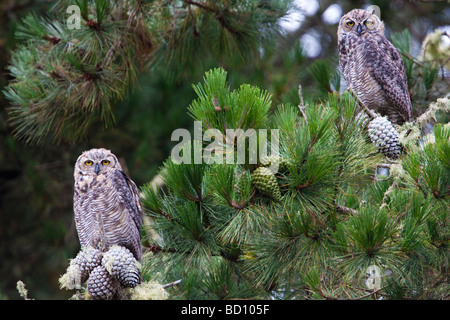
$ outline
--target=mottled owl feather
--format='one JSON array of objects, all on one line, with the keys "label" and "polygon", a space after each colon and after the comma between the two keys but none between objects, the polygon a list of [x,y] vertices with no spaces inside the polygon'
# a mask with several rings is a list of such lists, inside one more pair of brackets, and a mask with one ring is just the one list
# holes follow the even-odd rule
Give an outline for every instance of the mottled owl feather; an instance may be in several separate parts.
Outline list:
[{"label": "mottled owl feather", "polygon": [[406,121],[412,121],[413,119],[411,103],[407,85],[407,77],[403,61],[398,51],[384,36],[384,25],[374,14],[365,10],[355,9],[343,16],[339,24],[338,35],[339,64],[348,88],[353,90],[358,97],[367,107],[387,116],[394,123],[401,124]]},{"label": "mottled owl feather", "polygon": [[[383,36],[375,35],[374,38],[378,44],[377,55],[377,60],[371,72],[376,80],[381,86],[389,103],[394,106],[395,109],[405,122],[412,121],[413,119],[411,103],[407,83],[407,77],[404,63],[397,49]],[[368,51],[375,50],[373,43],[368,45]],[[389,118],[394,118],[390,121],[397,122],[397,118],[393,115]],[[390,111],[386,110],[388,117]],[[384,55],[380,53],[384,51]]]},{"label": "mottled owl feather", "polygon": [[94,247],[104,252],[114,245],[118,245],[128,248],[139,262],[142,255],[140,239],[140,230],[142,222],[142,209],[137,186],[127,175],[123,173],[116,157],[110,153],[108,158],[116,162],[114,167],[107,167],[96,174],[85,169],[82,165],[84,158],[90,158],[95,163],[96,159],[106,158],[106,154],[96,157],[84,152],[85,157],[80,157],[75,169],[74,210],[76,226],[82,248]]}]

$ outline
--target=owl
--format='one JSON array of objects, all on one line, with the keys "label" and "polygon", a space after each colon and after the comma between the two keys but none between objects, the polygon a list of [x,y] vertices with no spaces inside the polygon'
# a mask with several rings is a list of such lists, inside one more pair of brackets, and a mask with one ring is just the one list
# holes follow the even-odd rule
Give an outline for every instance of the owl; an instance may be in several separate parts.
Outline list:
[{"label": "owl", "polygon": [[84,152],[78,157],[74,170],[74,209],[75,223],[82,249],[93,247],[105,252],[114,245],[122,246],[130,250],[136,259],[140,261],[142,254],[140,238],[140,230],[142,222],[142,208],[138,189],[135,183],[124,173],[116,156],[107,149],[92,149]]},{"label": "owl", "polygon": [[340,20],[338,28],[338,38],[339,66],[349,89],[353,91],[365,106],[376,111],[383,116],[387,116],[391,122],[399,125],[413,120],[412,107],[408,89],[406,72],[403,61],[398,51],[384,36],[384,25],[374,12],[360,9],[354,9],[343,16]]}]

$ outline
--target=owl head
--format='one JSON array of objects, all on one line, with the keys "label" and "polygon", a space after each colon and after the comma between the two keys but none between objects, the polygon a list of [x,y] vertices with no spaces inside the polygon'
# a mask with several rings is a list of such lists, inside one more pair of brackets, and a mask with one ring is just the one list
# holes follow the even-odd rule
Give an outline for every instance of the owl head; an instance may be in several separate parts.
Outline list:
[{"label": "owl head", "polygon": [[354,9],[343,16],[340,20],[338,28],[338,38],[345,34],[353,34],[359,36],[369,32],[373,32],[381,34],[385,33],[384,32],[384,24],[375,13],[375,11],[369,11],[361,9]]},{"label": "owl head", "polygon": [[76,169],[75,171],[84,175],[98,175],[107,170],[113,168],[117,169],[122,170],[121,166],[116,156],[109,150],[102,148],[97,149],[93,149],[83,152],[78,158],[76,164]]}]

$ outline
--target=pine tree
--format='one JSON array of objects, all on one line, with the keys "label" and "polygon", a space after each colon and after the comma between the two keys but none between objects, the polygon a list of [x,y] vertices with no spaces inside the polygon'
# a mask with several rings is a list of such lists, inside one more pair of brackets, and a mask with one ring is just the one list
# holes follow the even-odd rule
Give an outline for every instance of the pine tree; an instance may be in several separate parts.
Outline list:
[{"label": "pine tree", "polygon": [[[410,54],[408,32],[393,35],[392,40],[402,53],[415,106],[422,116],[398,129],[402,152],[396,160],[387,160],[370,140],[364,109],[350,92],[340,92],[340,78],[335,61],[318,60],[305,70],[316,83],[316,90],[305,104],[301,92],[294,98],[297,88],[282,89],[284,102],[274,108],[271,94],[257,86],[245,83],[233,90],[223,68],[206,71],[203,82],[192,86],[197,98],[187,107],[187,114],[202,125],[201,136],[207,139],[183,141],[179,159],[168,158],[158,170],[165,186],[157,190],[151,182],[142,187],[142,197],[150,223],[145,226],[143,243],[148,249],[142,264],[143,284],[182,282],[168,289],[171,298],[206,299],[260,298],[287,299],[442,299],[449,297],[448,270],[448,219],[450,187],[450,140],[448,86],[439,79],[444,60],[422,60]],[[117,103],[129,95],[141,72],[163,64],[171,65],[173,74],[187,72],[212,56],[221,61],[232,59],[251,60],[277,33],[276,20],[287,11],[286,1],[135,1],[77,0],[81,15],[81,29],[67,29],[65,10],[71,1],[59,1],[48,17],[27,16],[17,34],[24,42],[13,53],[10,71],[14,78],[4,92],[12,105],[9,114],[16,138],[29,144],[44,144],[57,141],[79,141],[98,123],[107,128],[114,126]],[[285,63],[294,65],[304,57],[296,46]],[[273,87],[284,87],[286,80],[273,79]],[[384,176],[380,168],[390,168]]]},{"label": "pine tree", "polygon": [[[271,185],[262,192],[258,186],[269,181],[251,179],[263,166],[260,161],[253,165],[248,160],[243,164],[208,163],[207,159],[201,163],[179,164],[168,158],[160,171],[167,188],[157,193],[150,184],[142,188],[145,206],[155,223],[154,230],[162,238],[150,239],[152,252],[145,266],[145,275],[168,282],[176,278],[184,279],[174,293],[189,299],[204,298],[222,299],[239,298],[296,298],[311,299],[418,298],[437,299],[448,297],[448,222],[450,181],[449,150],[450,127],[438,123],[434,128],[434,140],[419,144],[419,135],[409,139],[406,148],[409,152],[390,166],[390,176],[374,176],[376,167],[386,161],[370,141],[365,125],[366,120],[352,94],[332,92],[323,102],[304,106],[282,105],[271,115],[263,106],[268,97],[257,88],[244,85],[232,91],[226,81],[226,73],[222,68],[206,72],[204,83],[193,86],[198,96],[187,109],[195,120],[216,128],[223,133],[228,129],[263,128],[280,131],[279,159],[286,159],[286,168],[274,174],[277,190]],[[448,99],[443,99],[435,110],[449,108]],[[216,135],[222,144],[230,143],[238,153],[234,140],[222,141],[224,136]],[[194,142],[185,144],[193,153],[196,146]],[[209,149],[204,142],[202,151]],[[255,112],[249,113],[250,104]]]}]

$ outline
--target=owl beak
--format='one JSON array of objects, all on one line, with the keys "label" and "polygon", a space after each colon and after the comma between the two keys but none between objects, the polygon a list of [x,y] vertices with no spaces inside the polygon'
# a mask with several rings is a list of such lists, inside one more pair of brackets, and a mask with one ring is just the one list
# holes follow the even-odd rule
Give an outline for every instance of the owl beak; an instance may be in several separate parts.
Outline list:
[{"label": "owl beak", "polygon": [[360,36],[362,32],[362,27],[360,23],[357,28],[357,32],[358,36]]},{"label": "owl beak", "polygon": [[99,174],[100,170],[99,164],[95,164],[95,169],[94,170],[97,175]]}]

